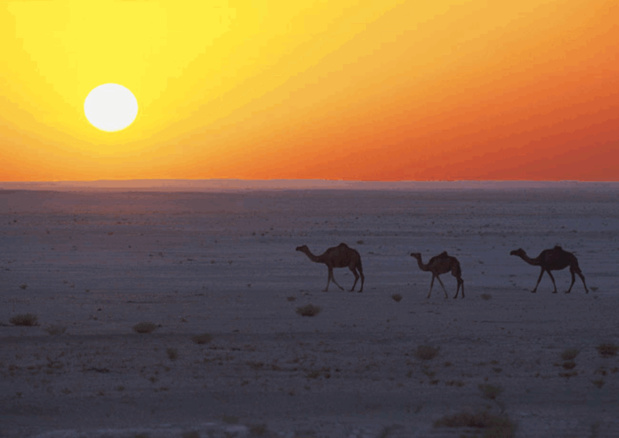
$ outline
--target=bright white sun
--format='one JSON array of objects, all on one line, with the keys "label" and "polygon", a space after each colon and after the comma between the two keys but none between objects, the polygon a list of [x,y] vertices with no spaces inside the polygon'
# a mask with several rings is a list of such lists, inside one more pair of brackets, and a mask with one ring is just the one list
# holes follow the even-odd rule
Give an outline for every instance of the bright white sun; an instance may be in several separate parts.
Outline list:
[{"label": "bright white sun", "polygon": [[112,132],[121,130],[129,126],[134,120],[137,115],[138,109],[138,104],[136,99],[130,90],[121,85],[112,83],[107,83],[94,88],[87,96],[84,103],[84,111],[87,119],[92,125],[101,130],[108,132]]}]

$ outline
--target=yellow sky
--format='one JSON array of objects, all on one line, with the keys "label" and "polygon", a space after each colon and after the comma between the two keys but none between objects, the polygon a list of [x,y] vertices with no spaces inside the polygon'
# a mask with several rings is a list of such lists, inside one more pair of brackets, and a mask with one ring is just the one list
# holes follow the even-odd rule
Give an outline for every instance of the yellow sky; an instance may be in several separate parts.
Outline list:
[{"label": "yellow sky", "polygon": [[[0,59],[0,155],[6,164],[0,172],[0,180],[44,180],[126,178],[311,178],[384,179],[521,178],[542,179],[549,172],[542,163],[557,155],[571,169],[563,174],[555,169],[551,179],[595,179],[597,167],[603,180],[618,176],[619,168],[602,159],[617,139],[619,61],[617,57],[619,16],[616,2],[600,0],[525,0],[518,2],[491,2],[479,0],[382,1],[167,1],[61,0],[57,1],[10,1],[0,4],[0,41],[4,42]],[[127,129],[113,133],[100,132],[89,124],[83,113],[84,98],[95,86],[111,82],[122,84],[135,94],[140,108],[136,121]],[[494,157],[495,163],[504,162],[496,175],[476,168],[469,158],[472,152],[487,160],[498,148],[521,161]],[[584,173],[576,168],[584,162],[561,154],[567,147],[594,155]],[[549,137],[546,155],[535,161],[536,140]],[[569,128],[583,130],[580,144],[560,136]],[[595,138],[595,152],[584,138]]]}]

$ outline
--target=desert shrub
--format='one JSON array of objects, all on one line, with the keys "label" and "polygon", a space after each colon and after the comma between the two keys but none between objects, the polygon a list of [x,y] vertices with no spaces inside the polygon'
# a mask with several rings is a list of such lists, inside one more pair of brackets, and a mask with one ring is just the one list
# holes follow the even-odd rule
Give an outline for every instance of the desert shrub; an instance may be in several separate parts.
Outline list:
[{"label": "desert shrub", "polygon": [[321,309],[321,307],[313,305],[314,304],[307,304],[307,305],[299,307],[296,309],[296,313],[302,316],[306,316],[310,317],[315,316],[320,313]]},{"label": "desert shrub", "polygon": [[476,413],[459,413],[442,417],[434,422],[434,427],[467,428],[472,428],[483,429],[483,438],[515,438],[516,425],[507,416],[495,415],[485,411]]},{"label": "desert shrub", "polygon": [[484,300],[490,300],[492,299],[492,295],[487,293],[483,293],[482,295],[481,293],[481,298]]},{"label": "desert shrub", "polygon": [[501,387],[489,384],[481,384],[478,386],[482,394],[482,396],[487,399],[494,400],[504,391]]},{"label": "desert shrub", "polygon": [[619,352],[619,348],[617,345],[609,343],[604,343],[597,346],[598,353],[603,357],[606,358],[611,357],[617,355],[618,350]]},{"label": "desert shrub", "polygon": [[10,318],[9,322],[16,326],[38,326],[38,316],[30,313],[25,314],[19,314],[14,316]]},{"label": "desert shrub", "polygon": [[212,341],[213,338],[211,334],[207,333],[201,333],[203,334],[199,334],[195,335],[191,338],[194,343],[201,345],[206,344]]},{"label": "desert shrub", "polygon": [[576,367],[576,365],[575,361],[571,360],[570,360],[563,362],[562,367],[567,370],[568,370],[572,369]]},{"label": "desert shrub", "polygon": [[580,351],[579,349],[571,348],[563,351],[561,355],[562,360],[566,361],[570,361],[576,358],[578,355]]},{"label": "desert shrub", "polygon": [[48,334],[53,335],[60,335],[65,333],[66,331],[66,326],[56,325],[50,325],[52,326],[48,326],[45,330]]},{"label": "desert shrub", "polygon": [[593,384],[598,388],[602,388],[602,387],[605,383],[604,379],[600,378],[599,379],[593,380],[592,381]]},{"label": "desert shrub", "polygon": [[178,350],[175,348],[167,348],[166,352],[169,359],[173,361],[177,359],[178,357]]},{"label": "desert shrub", "polygon": [[422,360],[426,361],[435,358],[438,354],[439,348],[428,345],[421,345],[417,347],[417,348],[414,354],[416,358]]},{"label": "desert shrub", "polygon": [[159,327],[155,324],[151,322],[140,322],[133,326],[133,330],[138,333],[142,334],[151,333]]},{"label": "desert shrub", "polygon": [[402,299],[402,295],[398,294],[393,294],[392,297],[393,300],[397,302],[400,302]]}]

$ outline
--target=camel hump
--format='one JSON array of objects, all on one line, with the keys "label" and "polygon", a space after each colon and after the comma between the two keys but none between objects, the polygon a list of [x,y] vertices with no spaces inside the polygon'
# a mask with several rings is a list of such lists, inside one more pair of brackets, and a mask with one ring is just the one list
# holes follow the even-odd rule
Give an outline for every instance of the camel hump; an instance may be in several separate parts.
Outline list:
[{"label": "camel hump", "polygon": [[343,247],[348,248],[348,245],[347,244],[342,242],[342,243],[339,244],[338,247]]},{"label": "camel hump", "polygon": [[554,250],[562,251],[564,249],[559,245],[555,245]]},{"label": "camel hump", "polygon": [[439,257],[447,257],[448,255],[449,254],[445,251],[443,251],[440,255],[439,253]]}]

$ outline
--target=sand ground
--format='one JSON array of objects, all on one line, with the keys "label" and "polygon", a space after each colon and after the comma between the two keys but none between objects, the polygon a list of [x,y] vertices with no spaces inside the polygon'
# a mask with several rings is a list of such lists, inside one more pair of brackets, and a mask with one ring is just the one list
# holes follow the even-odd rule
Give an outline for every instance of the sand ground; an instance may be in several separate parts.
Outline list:
[{"label": "sand ground", "polygon": [[[487,412],[516,424],[516,437],[619,437],[619,355],[603,358],[596,348],[602,344],[619,345],[619,188],[557,188],[546,189],[378,191],[322,190],[241,191],[221,193],[90,191],[71,192],[0,190],[0,437],[165,437],[252,436],[295,437],[453,437],[482,435],[483,429],[436,427],[433,422],[450,414]],[[324,293],[327,271],[294,249],[305,243],[316,253],[345,241],[361,253],[366,279],[364,293],[341,291],[333,286]],[[554,294],[546,276],[535,294],[530,293],[540,271],[508,253],[521,246],[532,256],[558,243],[577,255],[591,292],[587,295],[579,279],[571,294],[565,294],[570,278],[568,270],[554,273],[560,293]],[[461,259],[466,299],[446,299],[437,283],[430,299],[426,299],[430,278],[408,254],[417,250],[426,259],[444,250]],[[14,326],[11,317],[28,313],[38,316],[38,327]],[[301,317],[295,310],[309,303],[322,308],[317,316]],[[158,328],[150,334],[137,334],[131,327],[140,322],[153,322]],[[435,358],[420,358],[416,353],[420,345],[439,349]],[[353,276],[341,269],[334,272],[341,285],[351,287]],[[447,274],[443,279],[451,297],[455,291],[455,280]],[[208,343],[195,343],[195,335],[210,334]],[[578,354],[572,360],[563,358],[571,350]]]}]

